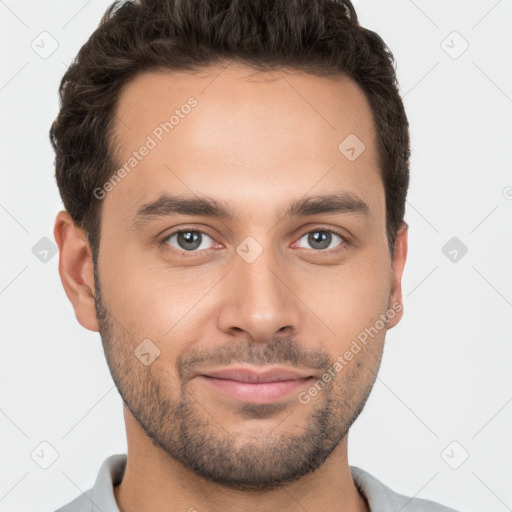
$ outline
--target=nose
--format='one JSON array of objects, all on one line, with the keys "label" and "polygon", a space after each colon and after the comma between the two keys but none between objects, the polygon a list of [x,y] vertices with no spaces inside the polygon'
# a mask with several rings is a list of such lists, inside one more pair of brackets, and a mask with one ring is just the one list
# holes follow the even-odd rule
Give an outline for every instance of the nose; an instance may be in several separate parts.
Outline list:
[{"label": "nose", "polygon": [[293,276],[283,263],[279,264],[275,257],[271,254],[271,250],[264,250],[254,261],[250,262],[241,257],[235,257],[234,267],[223,283],[223,301],[218,319],[221,330],[232,335],[239,335],[243,338],[249,337],[255,342],[267,343],[277,335],[295,336],[301,328],[301,312],[302,304],[296,289],[298,285],[298,276]]}]

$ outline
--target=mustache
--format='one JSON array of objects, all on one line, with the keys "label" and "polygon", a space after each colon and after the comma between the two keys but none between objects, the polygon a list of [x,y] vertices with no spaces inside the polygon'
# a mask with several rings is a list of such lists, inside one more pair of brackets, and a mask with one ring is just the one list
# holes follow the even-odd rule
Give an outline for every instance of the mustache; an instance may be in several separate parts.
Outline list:
[{"label": "mustache", "polygon": [[325,371],[329,368],[331,361],[328,354],[320,350],[308,349],[291,338],[277,338],[268,343],[263,343],[248,341],[239,341],[212,348],[202,348],[186,351],[178,357],[176,364],[179,377],[183,383],[194,375],[198,367],[226,366],[235,363],[244,363],[255,366],[264,366],[280,364],[287,364],[299,369]]}]

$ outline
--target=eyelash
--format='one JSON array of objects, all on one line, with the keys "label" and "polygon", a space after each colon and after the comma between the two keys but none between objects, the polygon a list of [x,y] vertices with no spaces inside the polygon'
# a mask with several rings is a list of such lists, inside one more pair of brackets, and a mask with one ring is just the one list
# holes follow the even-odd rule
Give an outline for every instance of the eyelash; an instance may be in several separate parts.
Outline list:
[{"label": "eyelash", "polygon": [[[197,228],[181,228],[165,236],[160,242],[164,246],[164,250],[168,250],[175,254],[176,252],[185,257],[200,257],[205,250],[197,251],[186,251],[177,249],[171,246],[167,243],[172,236],[185,232],[195,232],[203,234],[213,239],[207,232]],[[349,244],[346,236],[338,231],[331,228],[325,228],[320,226],[305,232],[296,240],[298,241],[305,235],[316,232],[325,232],[332,233],[340,237],[342,241],[339,247],[335,249],[325,250],[320,250],[310,249],[316,254],[324,253],[327,254],[337,254],[346,249]]]}]

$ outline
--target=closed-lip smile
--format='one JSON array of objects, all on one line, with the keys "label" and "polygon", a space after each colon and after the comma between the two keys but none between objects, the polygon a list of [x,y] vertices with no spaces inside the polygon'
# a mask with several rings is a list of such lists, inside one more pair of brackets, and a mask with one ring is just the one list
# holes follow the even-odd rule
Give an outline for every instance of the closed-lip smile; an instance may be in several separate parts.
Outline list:
[{"label": "closed-lip smile", "polygon": [[310,381],[314,376],[311,371],[300,371],[282,367],[275,367],[262,371],[247,367],[233,367],[209,371],[197,375],[222,393],[238,400],[253,403],[267,403],[281,400]]}]

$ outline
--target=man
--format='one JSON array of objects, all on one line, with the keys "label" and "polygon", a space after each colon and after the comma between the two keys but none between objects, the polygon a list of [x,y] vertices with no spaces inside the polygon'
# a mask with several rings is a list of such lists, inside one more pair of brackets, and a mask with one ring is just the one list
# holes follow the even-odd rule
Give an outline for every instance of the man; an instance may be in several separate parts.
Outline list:
[{"label": "man", "polygon": [[378,35],[361,27],[350,1],[307,0],[264,2],[260,0],[144,0],[138,3],[113,4],[64,76],[61,86],[61,110],[50,131],[56,155],[56,177],[66,210],[58,213],[54,234],[60,250],[59,273],[80,325],[100,333],[108,365],[123,400],[129,455],[115,455],[104,461],[94,487],[59,510],[108,512],[278,510],[372,511],[453,510],[429,501],[400,496],[364,470],[347,465],[348,430],[365,405],[379,370],[386,331],[397,324],[403,314],[401,280],[407,253],[407,225],[403,219],[409,176],[409,126],[398,91],[391,54]]}]

